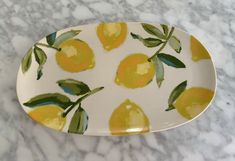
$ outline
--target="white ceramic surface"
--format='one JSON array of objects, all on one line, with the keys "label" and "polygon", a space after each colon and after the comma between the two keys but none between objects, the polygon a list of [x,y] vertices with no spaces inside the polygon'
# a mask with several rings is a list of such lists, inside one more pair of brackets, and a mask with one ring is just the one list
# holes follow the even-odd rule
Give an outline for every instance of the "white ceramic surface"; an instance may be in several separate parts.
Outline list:
[{"label": "white ceramic surface", "polygon": [[[191,121],[183,117],[176,110],[164,111],[168,106],[168,99],[173,89],[183,81],[187,80],[187,89],[191,87],[203,87],[215,92],[216,82],[216,78],[214,66],[211,59],[200,60],[196,62],[192,60],[192,55],[190,47],[190,35],[176,28],[173,33],[180,41],[182,48],[180,54],[176,53],[168,43],[162,51],[179,59],[185,64],[186,68],[174,68],[164,64],[164,80],[160,88],[158,87],[154,76],[153,80],[149,84],[142,88],[130,89],[118,85],[114,82],[117,69],[120,62],[130,54],[137,53],[144,53],[150,58],[161,45],[153,48],[146,47],[139,41],[131,37],[130,32],[138,34],[144,37],[152,36],[146,32],[138,22],[128,22],[127,25],[128,30],[126,38],[122,45],[110,51],[103,49],[102,44],[97,36],[96,29],[99,24],[95,24],[73,27],[58,31],[57,36],[71,30],[81,30],[81,33],[74,37],[86,42],[94,52],[95,58],[95,66],[91,69],[76,73],[67,72],[61,69],[58,65],[55,58],[56,50],[42,47],[47,56],[47,60],[43,67],[43,76],[36,81],[38,64],[33,57],[32,64],[28,71],[23,74],[20,67],[17,80],[17,92],[19,101],[26,113],[30,112],[33,109],[23,105],[23,104],[33,97],[45,93],[51,93],[58,92],[66,95],[74,101],[78,97],[67,94],[58,86],[57,81],[63,79],[74,79],[84,82],[92,89],[103,85],[104,89],[84,100],[83,107],[86,111],[89,117],[88,129],[83,133],[86,135],[111,135],[109,127],[109,120],[114,110],[123,102],[127,99],[129,99],[139,105],[149,119],[151,132],[160,131],[178,126]],[[67,133],[69,126],[70,120],[75,110],[74,108],[67,116],[67,121],[62,131]],[[39,43],[47,43],[44,37]],[[157,24],[152,24],[160,29],[162,27]]]}]

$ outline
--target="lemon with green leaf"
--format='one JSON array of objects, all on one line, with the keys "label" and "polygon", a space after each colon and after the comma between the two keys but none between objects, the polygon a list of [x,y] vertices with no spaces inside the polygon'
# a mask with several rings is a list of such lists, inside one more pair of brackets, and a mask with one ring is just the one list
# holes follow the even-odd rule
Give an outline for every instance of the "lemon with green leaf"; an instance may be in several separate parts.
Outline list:
[{"label": "lemon with green leaf", "polygon": [[201,87],[193,87],[186,89],[187,85],[187,79],[176,86],[172,91],[168,99],[168,108],[164,111],[169,111],[175,109],[176,109],[178,113],[182,116],[187,119],[191,119],[195,117],[205,110],[205,109],[208,105],[212,99],[214,95],[214,92],[209,89]]},{"label": "lemon with green leaf", "polygon": [[[68,132],[71,133],[83,134],[87,130],[88,126],[88,120],[89,118],[87,113],[81,104],[83,100],[105,88],[102,87],[95,88],[91,90],[87,84],[83,82],[73,79],[64,79],[57,81],[58,86],[66,93],[73,96],[77,97],[77,101],[72,101],[69,97],[63,94],[59,93],[44,93],[33,97],[23,104],[25,106],[32,109],[28,114],[32,119],[42,124],[47,127],[61,131],[62,131],[66,122],[66,118],[69,113],[73,112],[72,118],[69,121]],[[75,112],[72,111],[76,108]]]},{"label": "lemon with green leaf", "polygon": [[57,51],[56,56],[56,60],[58,65],[64,70],[68,72],[79,72],[93,68],[95,65],[94,55],[93,51],[86,42],[76,39],[70,39],[63,42],[59,45],[59,47],[61,50],[62,51]]},{"label": "lemon with green leaf", "polygon": [[212,99],[214,94],[214,92],[208,89],[200,87],[194,87],[187,89],[177,98],[175,103],[174,104],[175,109],[176,107],[177,112],[187,119],[191,119],[195,117],[201,113],[207,106]]}]

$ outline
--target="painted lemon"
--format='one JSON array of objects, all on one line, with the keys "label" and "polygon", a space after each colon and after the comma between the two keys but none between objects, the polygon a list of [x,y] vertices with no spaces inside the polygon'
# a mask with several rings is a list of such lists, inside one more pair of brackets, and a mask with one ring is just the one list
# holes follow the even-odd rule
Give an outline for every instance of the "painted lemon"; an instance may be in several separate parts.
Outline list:
[{"label": "painted lemon", "polygon": [[66,118],[62,117],[61,114],[62,114],[64,110],[58,106],[54,105],[44,105],[46,106],[41,106],[34,109],[28,113],[31,118],[36,121],[46,126],[47,127],[57,130],[62,130],[66,122]]},{"label": "painted lemon", "polygon": [[109,51],[113,49],[118,47],[125,41],[127,33],[127,27],[126,23],[121,22],[119,23],[102,23],[98,25],[97,30],[97,34],[99,39],[102,44],[104,49],[108,51]]},{"label": "painted lemon", "polygon": [[118,107],[114,110],[109,121],[109,127],[112,134],[113,135],[120,135],[133,134],[137,134],[142,133],[149,132],[150,128],[149,127],[150,124],[148,118],[145,114],[143,110],[136,104],[127,99]]},{"label": "painted lemon", "polygon": [[193,87],[184,91],[177,99],[174,105],[176,109],[181,115],[187,119],[191,119],[195,117],[203,111],[205,111],[204,110],[212,99],[214,94],[214,92],[208,89],[199,87]]},{"label": "painted lemon", "polygon": [[148,61],[148,56],[144,54],[140,53],[136,53],[128,56],[120,62],[119,66],[118,67],[115,80],[116,84],[126,86],[124,87],[131,88],[140,88],[145,86],[153,79],[155,72],[154,64]]},{"label": "painted lemon", "polygon": [[210,56],[208,52],[205,48],[195,37],[191,35],[190,38],[191,44],[192,60],[196,62],[201,60],[204,59],[210,59]]},{"label": "painted lemon", "polygon": [[92,50],[86,42],[76,39],[70,39],[64,42],[58,47],[61,48],[61,51],[57,52],[56,55],[56,60],[58,65],[64,70],[68,72],[80,72],[89,69],[93,68],[95,64],[94,58],[94,54]]}]

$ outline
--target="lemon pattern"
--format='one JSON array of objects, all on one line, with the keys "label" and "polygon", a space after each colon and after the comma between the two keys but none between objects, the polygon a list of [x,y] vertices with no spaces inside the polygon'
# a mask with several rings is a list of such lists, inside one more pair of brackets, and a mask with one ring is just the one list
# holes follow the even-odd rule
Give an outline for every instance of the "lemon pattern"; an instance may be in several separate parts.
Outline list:
[{"label": "lemon pattern", "polygon": [[[123,85],[128,88],[141,88],[146,86],[152,79],[156,74],[156,82],[158,87],[160,88],[164,79],[164,64],[174,68],[186,68],[186,66],[181,60],[174,56],[163,52],[163,50],[168,44],[177,54],[181,53],[182,47],[181,42],[174,34],[175,27],[170,28],[166,25],[162,24],[160,29],[157,27],[150,24],[145,23],[141,23],[142,28],[152,37],[143,38],[142,36],[132,32],[130,34],[133,39],[137,39],[141,43],[147,48],[157,48],[154,54],[151,56],[136,54],[137,55],[131,55],[123,60],[121,62],[117,70],[116,83],[119,85]],[[138,70],[141,69],[141,72]]]},{"label": "lemon pattern", "polygon": [[205,109],[211,101],[214,95],[214,92],[211,90],[206,88],[200,87],[191,87],[187,89],[186,90],[187,85],[187,81],[183,81],[173,89],[169,97],[168,102],[168,108],[164,111],[170,111],[176,109],[179,114],[185,118],[190,120],[191,119],[192,119],[198,115],[205,110]]},{"label": "lemon pattern", "polygon": [[57,36],[57,32],[55,32],[47,36],[46,37],[47,44],[45,43],[41,43],[39,42],[34,44],[34,46],[29,49],[27,53],[22,60],[21,64],[22,72],[24,73],[28,71],[31,65],[32,59],[32,54],[34,54],[35,59],[38,64],[37,75],[37,80],[38,80],[42,77],[43,73],[43,67],[45,64],[47,60],[47,55],[44,50],[44,48],[48,48],[52,49],[56,51],[56,59],[57,63],[61,68],[62,69],[68,72],[80,72],[89,69],[93,68],[95,65],[94,55],[93,51],[87,43],[77,38],[75,40],[74,36],[75,37],[82,31],[80,30],[72,30],[65,32]]},{"label": "lemon pattern", "polygon": [[191,35],[190,38],[191,48],[192,56],[192,60],[196,62],[204,59],[210,59],[210,56],[208,52],[205,48],[195,37]]},{"label": "lemon pattern", "polygon": [[138,88],[146,86],[149,82],[151,82],[154,76],[155,70],[153,63],[149,62],[148,60],[148,56],[142,53],[133,53],[135,54],[131,54],[121,61],[118,67],[118,69],[116,75],[115,82],[117,85],[121,85],[126,87],[129,88]]},{"label": "lemon pattern", "polygon": [[127,27],[126,23],[121,22],[118,22],[114,23],[102,23],[98,25],[97,30],[97,35],[105,50],[109,51],[113,49],[117,48],[125,41],[127,34]]},{"label": "lemon pattern", "polygon": [[46,105],[44,106],[40,106],[34,109],[28,113],[31,118],[36,121],[42,124],[47,127],[57,130],[61,131],[63,128],[66,122],[66,118],[62,117],[63,109],[61,107],[54,105]]},{"label": "lemon pattern", "polygon": [[94,55],[93,51],[86,42],[85,42],[81,40],[70,39],[62,43],[59,47],[61,50],[56,53],[56,60],[58,65],[64,70],[68,72],[80,72],[88,69],[92,69],[95,65]]},{"label": "lemon pattern", "polygon": [[[184,77],[183,79],[188,79],[178,84],[173,89],[169,89],[166,79],[171,78],[167,72],[172,73],[180,68],[182,72],[186,72],[188,64],[193,63],[197,65],[199,61],[205,62],[210,61],[210,55],[203,45],[193,36],[189,34],[189,48],[184,48],[185,39],[181,40],[180,32],[175,32],[175,28],[162,24],[157,26],[145,23],[141,23],[132,30],[131,26],[123,22],[113,22],[111,23],[99,23],[93,27],[96,39],[89,41],[79,35],[83,30],[69,29],[59,34],[55,32],[49,35],[42,41],[36,43],[28,50],[21,63],[21,75],[26,75],[32,65],[36,63],[37,67],[36,72],[36,79],[39,80],[48,73],[45,64],[50,61],[48,50],[53,51],[53,59],[57,68],[68,75],[73,75],[77,78],[81,76],[86,79],[87,76],[83,77],[83,73],[89,74],[88,70],[93,74],[92,77],[96,76],[96,66],[103,57],[110,56],[107,60],[111,60],[112,56],[118,60],[112,68],[115,68],[112,76],[110,80],[114,87],[127,93],[121,102],[116,105],[109,106],[113,111],[105,119],[107,131],[112,135],[124,135],[145,133],[151,130],[155,130],[151,124],[153,118],[148,118],[149,109],[148,104],[143,100],[135,99],[135,91],[139,92],[140,96],[143,88],[147,91],[150,89],[152,83],[156,83],[156,88],[151,89],[156,91],[156,95],[161,94],[168,98],[168,102],[160,102],[165,105],[160,107],[156,106],[156,111],[151,106],[151,110],[156,113],[156,118],[159,114],[159,108],[166,108],[160,111],[166,113],[174,110],[181,120],[190,120],[194,118],[204,111],[213,98],[214,94],[212,86],[204,87],[199,86],[191,79],[192,84],[188,85],[189,79]],[[29,116],[34,120],[47,127],[60,131],[65,131],[69,133],[84,134],[89,128],[90,121],[96,121],[97,118],[89,118],[90,114],[86,110],[88,108],[83,102],[90,96],[99,92],[102,97],[109,98],[106,93],[104,96],[101,90],[106,89],[106,83],[92,89],[87,84],[82,81],[70,77],[68,78],[55,81],[61,91],[53,93],[44,93],[32,97],[22,103],[27,110]],[[130,41],[137,46],[128,53],[119,52],[120,56],[108,55],[98,56],[105,53],[109,53],[122,51],[122,45]],[[171,80],[172,84],[179,80],[176,74],[176,80]],[[154,122],[155,127],[160,122]],[[144,97],[149,93],[142,93]],[[188,50],[190,55],[184,53]],[[143,47],[139,52],[139,46]],[[143,37],[138,33],[142,34],[147,37]],[[73,115],[68,117],[69,112]],[[164,88],[161,86],[165,82]],[[190,59],[186,58],[190,56]]]},{"label": "lemon pattern", "polygon": [[137,134],[142,133],[149,132],[150,128],[150,124],[148,118],[144,112],[141,108],[141,107],[136,104],[128,99],[127,99],[114,110],[110,118],[109,123],[109,127],[112,134],[113,135],[118,135]]},{"label": "lemon pattern", "polygon": [[191,119],[195,117],[201,113],[207,106],[212,99],[214,94],[214,92],[208,89],[200,87],[192,87],[190,88],[185,90],[177,99],[174,105],[178,113],[187,119]]},{"label": "lemon pattern", "polygon": [[104,89],[104,87],[99,87],[91,90],[88,85],[83,82],[77,80],[71,79],[66,79],[57,81],[58,86],[66,93],[75,97],[78,97],[76,101],[72,101],[70,98],[63,94],[59,93],[46,93],[35,96],[27,101],[23,105],[29,108],[33,108],[28,114],[32,119],[46,126],[59,131],[63,130],[65,124],[67,119],[67,115],[74,109],[76,109],[72,117],[69,121],[68,133],[84,134],[88,127],[89,118],[88,114],[82,105],[82,102],[88,97]]}]

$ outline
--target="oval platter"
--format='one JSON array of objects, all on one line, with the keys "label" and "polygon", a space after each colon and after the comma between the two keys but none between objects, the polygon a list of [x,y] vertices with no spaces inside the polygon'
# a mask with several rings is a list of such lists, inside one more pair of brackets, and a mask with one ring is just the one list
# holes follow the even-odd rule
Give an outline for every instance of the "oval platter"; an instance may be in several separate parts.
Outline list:
[{"label": "oval platter", "polygon": [[17,79],[17,92],[20,104],[25,112],[35,121],[47,127],[63,132],[80,134],[85,135],[119,135],[136,134],[166,130],[186,123],[197,117],[204,112],[214,97],[216,86],[216,75],[214,65],[208,52],[202,44],[193,36],[174,27],[162,24],[154,24],[135,22],[116,22],[114,23],[103,23],[80,26],[68,28],[53,33],[47,36],[36,43],[29,49],[22,60]]}]

